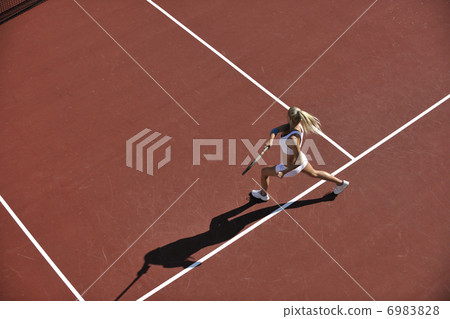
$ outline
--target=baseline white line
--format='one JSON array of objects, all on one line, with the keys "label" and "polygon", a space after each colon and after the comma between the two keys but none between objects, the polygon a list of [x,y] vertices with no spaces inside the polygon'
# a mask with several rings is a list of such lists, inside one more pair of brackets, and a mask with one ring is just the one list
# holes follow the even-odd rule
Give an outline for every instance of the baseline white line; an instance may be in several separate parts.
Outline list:
[{"label": "baseline white line", "polygon": [[[205,46],[219,57],[251,82],[270,97],[277,102],[287,109],[289,109],[289,106],[268,90],[237,66],[222,54],[193,32],[163,9],[151,0],[145,0],[150,4],[179,26],[198,41]],[[339,145],[330,138],[328,136],[325,138],[326,135],[322,132],[318,133],[338,149],[351,159],[355,158],[346,151]]]},{"label": "baseline white line", "polygon": [[137,300],[138,301],[142,301],[148,298],[174,281],[187,273],[210,258],[224,249],[253,230],[265,222],[273,217],[285,208],[292,204],[297,199],[302,197],[310,192],[315,189],[323,183],[323,181],[321,181],[311,187],[299,195],[294,199],[284,205],[267,216],[260,220],[255,223],[238,234],[237,235],[209,253],[190,266],[171,278]]},{"label": "baseline white line", "polygon": [[443,98],[439,101],[414,118],[386,137],[365,151],[355,158],[355,162],[356,161],[365,156],[384,143],[393,137],[424,116],[449,99],[450,98],[450,94],[447,95],[447,96]]},{"label": "baseline white line", "polygon": [[56,265],[32,235],[9,206],[0,194],[0,201],[10,215],[22,230],[28,238],[53,269],[61,279],[76,297],[79,301],[84,301],[83,297],[82,297]]},{"label": "baseline white line", "polygon": [[151,75],[146,70],[140,63],[111,36],[97,21],[97,20],[86,11],[84,7],[83,7],[75,0],[73,0],[86,15],[106,34],[107,34],[110,39],[129,57],[147,76],[156,83],[177,106],[181,109],[198,125],[200,125],[191,115],[160,83]]},{"label": "baseline white line", "polygon": [[99,276],[81,295],[85,295],[104,275],[109,269],[115,265],[120,258],[128,252],[131,247],[133,247],[136,242],[146,233],[147,233],[150,228],[153,227],[158,220],[165,215],[168,210],[182,197],[183,197],[186,192],[200,179],[198,177],[182,194],[178,196],[178,197],[152,224],[134,241],[117,259]]},{"label": "baseline white line", "polygon": [[[301,79],[322,57],[324,55],[353,27],[354,24],[356,24],[378,0],[376,0],[354,21],[330,46],[308,67],[308,68],[278,97],[281,98],[287,91],[291,89],[291,87]],[[273,102],[252,124],[253,125],[275,104],[275,102]]]},{"label": "baseline white line", "polygon": [[[329,258],[340,267],[342,271],[346,274],[358,286],[374,301],[376,301],[356,279],[350,275],[344,267],[340,265],[330,253],[326,250],[324,248],[307,230],[296,220],[284,209],[283,210],[307,235]],[[278,202],[273,196],[268,193],[271,199],[281,208],[281,206]],[[253,178],[252,178],[255,183],[261,188],[263,187]]]},{"label": "baseline white line", "polygon": [[[143,296],[136,301],[143,301],[167,286],[193,269],[216,254],[265,222],[270,219],[289,206],[314,190],[324,183],[326,181],[321,180],[273,212],[269,215],[255,223],[237,235],[214,250],[189,267],[178,273]],[[355,163],[384,143],[393,137],[444,102],[450,98],[450,94],[414,118],[379,142],[362,153],[354,159],[350,161],[331,174],[336,175]]]}]

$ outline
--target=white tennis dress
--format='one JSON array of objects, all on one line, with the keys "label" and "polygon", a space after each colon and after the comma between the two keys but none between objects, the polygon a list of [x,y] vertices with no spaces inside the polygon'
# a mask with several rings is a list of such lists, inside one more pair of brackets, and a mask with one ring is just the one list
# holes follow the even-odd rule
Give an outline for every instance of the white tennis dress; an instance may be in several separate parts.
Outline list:
[{"label": "white tennis dress", "polygon": [[[299,135],[301,139],[300,142],[300,147],[302,146],[303,140],[304,131],[302,127],[302,132],[295,130],[286,135],[282,137],[280,137],[280,142],[279,142],[282,152],[286,155],[294,155],[294,152],[289,148],[287,144],[287,139],[288,141],[289,137],[295,134]],[[284,177],[291,177],[296,175],[300,173],[306,166],[308,162],[308,161],[306,157],[303,153],[304,152],[300,152],[300,157],[301,158],[296,161],[301,165],[284,175]],[[277,173],[286,169],[287,167],[282,163],[275,167]]]}]

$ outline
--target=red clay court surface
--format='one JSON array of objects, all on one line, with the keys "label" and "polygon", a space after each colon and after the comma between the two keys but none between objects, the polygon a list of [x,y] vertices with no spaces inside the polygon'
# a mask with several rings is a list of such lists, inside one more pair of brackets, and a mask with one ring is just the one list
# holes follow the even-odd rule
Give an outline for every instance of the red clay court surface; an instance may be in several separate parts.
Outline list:
[{"label": "red clay court surface", "polygon": [[[50,0],[0,26],[0,92],[1,96],[0,205],[0,300],[450,300],[450,223],[448,190],[450,98],[450,7],[448,1],[330,0],[308,1],[155,1],[186,29],[145,0],[118,1]],[[249,153],[239,139],[249,139],[253,144],[286,119],[286,111],[282,104],[299,105],[321,119],[324,132],[334,143],[317,135],[311,136],[326,164],[321,166],[313,155],[312,164],[350,181],[351,187],[333,200],[324,196],[333,188],[303,175],[272,181],[270,202],[252,204],[247,201],[249,191],[258,187],[260,166],[256,165],[243,177],[241,163]],[[146,128],[170,137],[171,161],[151,175],[126,166],[126,141]],[[193,165],[193,139],[223,139],[223,161],[207,161],[202,154],[201,165]],[[228,165],[229,140],[237,140],[237,165]],[[277,151],[268,151],[263,160],[274,165],[280,159]],[[151,267],[137,278],[145,260]],[[214,153],[214,147],[204,147],[203,153]],[[164,147],[153,154],[163,159]],[[206,42],[201,44],[188,30]]]}]

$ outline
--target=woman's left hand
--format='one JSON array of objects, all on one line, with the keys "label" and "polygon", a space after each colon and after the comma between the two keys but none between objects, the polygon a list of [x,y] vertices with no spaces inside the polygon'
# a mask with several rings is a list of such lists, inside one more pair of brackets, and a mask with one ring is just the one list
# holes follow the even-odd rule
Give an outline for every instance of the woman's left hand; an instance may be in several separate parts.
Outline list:
[{"label": "woman's left hand", "polygon": [[280,172],[277,173],[277,175],[280,179],[283,178],[284,174],[281,170]]},{"label": "woman's left hand", "polygon": [[269,138],[264,145],[265,147],[269,147],[270,148],[273,144],[273,138]]}]

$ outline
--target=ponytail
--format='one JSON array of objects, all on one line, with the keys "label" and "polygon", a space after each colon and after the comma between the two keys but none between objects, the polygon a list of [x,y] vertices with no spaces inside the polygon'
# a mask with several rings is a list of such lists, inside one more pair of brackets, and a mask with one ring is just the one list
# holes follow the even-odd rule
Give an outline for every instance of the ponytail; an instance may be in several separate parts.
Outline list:
[{"label": "ponytail", "polygon": [[321,125],[319,119],[312,115],[304,111],[303,111],[296,107],[291,107],[288,111],[288,115],[291,120],[296,125],[301,122],[304,130],[306,134],[313,133],[318,133],[318,131],[321,131],[320,126]]},{"label": "ponytail", "polygon": [[321,132],[320,124],[321,126],[319,119],[312,115],[304,111],[299,111],[301,112],[302,124],[304,125],[302,125],[304,129],[307,134],[311,133],[315,133],[316,135],[320,130]]}]

